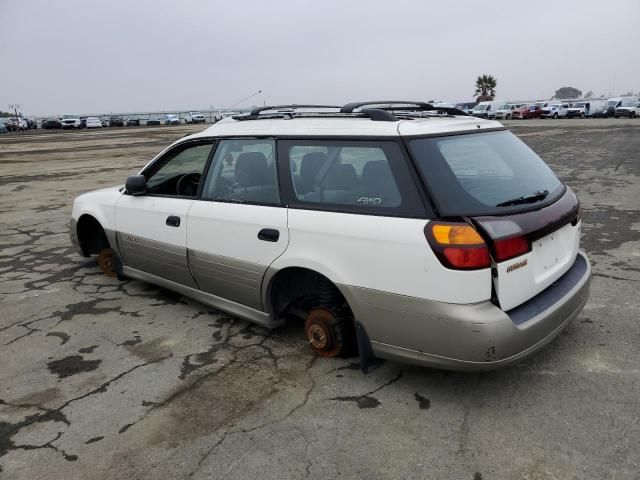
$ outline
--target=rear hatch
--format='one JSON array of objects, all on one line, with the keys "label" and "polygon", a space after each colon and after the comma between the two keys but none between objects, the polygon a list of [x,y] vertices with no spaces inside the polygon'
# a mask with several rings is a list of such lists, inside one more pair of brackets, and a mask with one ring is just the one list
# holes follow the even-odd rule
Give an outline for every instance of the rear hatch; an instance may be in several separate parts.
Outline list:
[{"label": "rear hatch", "polygon": [[[570,269],[576,260],[580,235],[579,202],[574,194],[528,146],[507,130],[409,140],[409,147],[427,186],[441,220],[466,224],[474,228],[483,240],[489,254],[485,265],[477,264],[474,268],[490,268],[494,303],[507,311],[525,302],[551,285]],[[464,282],[465,271],[460,271],[460,281]]]}]

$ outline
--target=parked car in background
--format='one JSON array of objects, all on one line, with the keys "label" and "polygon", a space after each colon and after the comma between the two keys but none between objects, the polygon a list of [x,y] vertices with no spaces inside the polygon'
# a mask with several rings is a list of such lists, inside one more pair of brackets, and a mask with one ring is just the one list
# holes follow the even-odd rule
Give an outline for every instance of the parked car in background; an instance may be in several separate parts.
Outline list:
[{"label": "parked car in background", "polygon": [[97,117],[88,117],[86,120],[86,128],[102,128],[102,124],[101,120]]},{"label": "parked car in background", "polygon": [[540,118],[550,118],[555,119],[562,118],[566,117],[569,104],[567,103],[552,103],[542,108]]},{"label": "parked car in background", "polygon": [[472,115],[472,111],[474,106],[476,106],[478,102],[461,102],[463,103],[459,103],[455,104],[455,107],[463,111],[469,115]]},{"label": "parked car in background", "polygon": [[102,117],[101,120],[102,127],[108,127],[109,125],[109,118],[107,117]]},{"label": "parked car in background", "polygon": [[558,101],[546,100],[542,100],[544,101],[539,101],[531,103],[530,105],[536,105],[543,109],[554,103],[558,103]]},{"label": "parked car in background", "polygon": [[375,356],[445,369],[474,370],[495,368],[517,363],[553,340],[579,314],[589,297],[591,269],[587,255],[579,249],[581,229],[580,203],[574,193],[531,148],[499,123],[455,114],[429,115],[436,109],[421,102],[415,103],[419,112],[395,111],[389,102],[345,104],[334,116],[319,117],[312,112],[277,112],[279,108],[258,108],[243,118],[227,119],[199,133],[178,139],[122,185],[86,193],[74,199],[69,232],[75,249],[83,256],[97,255],[102,270],[109,275],[154,283],[272,330],[287,322],[297,322],[313,352],[325,358],[359,352],[363,369]]},{"label": "parked car in background", "polygon": [[124,120],[122,116],[111,116],[109,119],[109,126],[112,127],[123,127],[124,125]]},{"label": "parked car in background", "polygon": [[61,129],[62,125],[60,119],[54,118],[48,118],[50,119],[45,119],[41,124],[41,128],[44,129]]},{"label": "parked car in background", "polygon": [[6,119],[5,125],[8,131],[24,131],[28,129],[28,123],[24,118],[20,117],[10,117]]},{"label": "parked car in background", "polygon": [[622,97],[614,97],[607,100],[606,109],[602,115],[603,118],[614,117],[616,109],[621,106],[622,102]]},{"label": "parked car in background", "polygon": [[205,117],[202,113],[198,112],[187,112],[185,115],[185,123],[193,123],[191,124],[200,123],[205,123]]},{"label": "parked car in background", "polygon": [[167,125],[179,125],[180,121],[179,117],[173,114],[167,114],[166,116],[165,114],[164,124]]},{"label": "parked car in background", "polygon": [[161,117],[157,115],[150,115],[146,122],[147,127],[148,126],[161,125]]},{"label": "parked car in background", "polygon": [[81,124],[81,128],[86,128],[86,124],[87,120],[88,117],[83,117],[85,116],[81,117],[80,118]]},{"label": "parked car in background", "polygon": [[30,130],[39,128],[38,127],[37,122],[33,119],[28,118],[24,118],[27,123],[27,128]]},{"label": "parked car in background", "polygon": [[494,119],[504,119],[508,120],[511,119],[513,110],[521,106],[521,104],[507,103],[506,104],[500,105],[497,109],[494,114]]},{"label": "parked car in background", "polygon": [[62,118],[61,123],[62,129],[78,129],[82,128],[81,118],[77,115],[71,114],[65,114]]},{"label": "parked car in background", "polygon": [[483,101],[474,106],[471,112],[472,115],[481,118],[489,119],[495,117],[495,113],[498,108],[503,104],[503,102],[489,101]]},{"label": "parked car in background", "polygon": [[126,126],[140,126],[140,119],[138,118],[130,117],[126,119]]},{"label": "parked car in background", "polygon": [[533,104],[528,105],[524,105],[513,110],[512,113],[512,119],[525,119],[540,118],[542,114],[542,109],[539,105]]},{"label": "parked car in background", "polygon": [[0,133],[8,133],[8,129],[6,128],[5,119],[6,118],[0,118]]},{"label": "parked car in background", "polygon": [[590,102],[573,102],[567,110],[567,118],[586,118],[590,109]]},{"label": "parked car in background", "polygon": [[620,106],[616,108],[615,113],[616,118],[620,117],[624,117],[635,118],[636,116],[640,116],[640,100],[636,97],[626,97],[622,99]]}]

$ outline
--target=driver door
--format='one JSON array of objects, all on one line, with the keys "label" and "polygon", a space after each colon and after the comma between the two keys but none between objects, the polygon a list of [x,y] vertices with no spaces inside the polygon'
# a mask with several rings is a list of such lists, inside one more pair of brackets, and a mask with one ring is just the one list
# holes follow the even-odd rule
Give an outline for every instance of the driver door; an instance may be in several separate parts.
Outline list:
[{"label": "driver door", "polygon": [[209,159],[213,146],[213,140],[200,140],[180,144],[168,150],[142,172],[147,181],[147,190],[145,194],[135,196],[127,194],[121,196],[116,206],[116,233],[119,251],[126,266],[194,288],[196,285],[188,267],[186,241],[187,215],[200,189],[200,180]]}]

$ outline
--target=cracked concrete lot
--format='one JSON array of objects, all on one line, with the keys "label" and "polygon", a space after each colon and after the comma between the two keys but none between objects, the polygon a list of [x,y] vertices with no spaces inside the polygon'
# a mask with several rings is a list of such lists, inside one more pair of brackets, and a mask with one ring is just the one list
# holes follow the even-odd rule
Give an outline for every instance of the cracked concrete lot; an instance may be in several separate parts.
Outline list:
[{"label": "cracked concrete lot", "polygon": [[640,478],[640,296],[640,120],[511,121],[514,131],[537,151],[580,196],[584,222],[582,246],[589,252],[594,272],[591,297],[584,311],[558,338],[538,354],[508,369],[484,373],[462,374],[424,369],[388,362],[367,376],[358,371],[357,359],[337,360],[314,358],[302,337],[302,325],[291,324],[271,333],[172,293],[138,281],[123,282],[101,275],[94,261],[73,253],[67,231],[73,198],[81,192],[121,183],[171,141],[202,127],[107,129],[89,132],[45,132],[0,136],[0,479],[274,479],[635,479]]}]

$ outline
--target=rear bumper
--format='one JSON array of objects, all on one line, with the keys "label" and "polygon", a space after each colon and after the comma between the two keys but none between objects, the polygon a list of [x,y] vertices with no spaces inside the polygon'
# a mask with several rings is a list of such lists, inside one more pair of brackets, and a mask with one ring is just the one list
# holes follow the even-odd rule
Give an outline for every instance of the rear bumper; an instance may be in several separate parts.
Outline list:
[{"label": "rear bumper", "polygon": [[431,367],[453,370],[488,370],[512,364],[534,353],[555,338],[581,311],[589,297],[591,270],[587,256],[581,251],[571,269],[553,285],[521,306],[506,313],[489,301],[469,305],[449,304],[354,287],[340,287],[352,308],[356,317],[366,328],[374,354],[379,357]]}]

